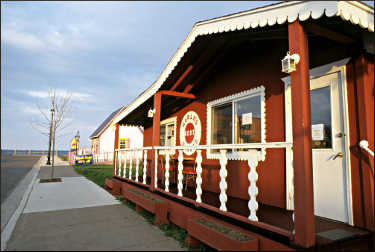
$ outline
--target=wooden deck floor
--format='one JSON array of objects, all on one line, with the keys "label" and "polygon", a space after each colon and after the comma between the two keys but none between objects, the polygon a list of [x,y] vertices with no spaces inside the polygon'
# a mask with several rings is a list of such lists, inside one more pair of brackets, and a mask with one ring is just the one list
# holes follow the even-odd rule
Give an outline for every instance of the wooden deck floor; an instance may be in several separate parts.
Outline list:
[{"label": "wooden deck floor", "polygon": [[[316,247],[319,247],[343,241],[344,240],[332,240],[320,235],[324,232],[330,230],[333,232],[349,232],[353,234],[352,239],[357,239],[363,237],[371,237],[371,233],[366,230],[348,225],[348,224],[333,220],[317,216],[315,216]],[[286,230],[293,231],[293,220],[292,216],[293,212],[285,209],[259,203],[257,214],[259,221],[273,225]],[[228,211],[247,218],[249,215],[248,200],[238,199],[239,198],[228,197],[227,206]],[[202,202],[211,206],[218,208],[220,207],[219,194],[207,191],[203,191],[202,196]],[[189,187],[183,189],[183,196],[194,201],[196,197],[195,187]],[[177,195],[177,188],[176,184],[172,183],[169,188],[170,193],[173,193]],[[157,187],[164,189],[164,184],[160,181]]]},{"label": "wooden deck floor", "polygon": [[[349,251],[353,250],[357,251],[370,250],[374,247],[374,236],[372,232],[337,221],[317,216],[315,216],[316,249],[317,248],[327,251]],[[257,214],[259,222],[262,222],[287,231],[291,233],[293,232],[293,220],[292,216],[293,212],[282,208],[259,203]],[[243,219],[247,220],[249,215],[248,200],[238,199],[239,198],[228,197],[227,204],[228,211]],[[203,191],[202,196],[202,201],[204,204],[217,209],[220,207],[219,194],[207,191]],[[183,195],[187,202],[187,204],[194,208],[194,204],[196,197],[195,187],[189,187],[183,189]],[[163,189],[160,193],[162,195],[175,195],[175,197],[181,199],[177,194],[178,191],[176,183],[171,182],[169,186],[169,194],[164,192],[164,184],[160,179],[158,182],[158,188]],[[353,235],[347,239],[329,239],[326,237],[340,237],[336,234],[345,233],[345,232]],[[334,235],[328,236],[324,236],[326,231],[330,231]],[[147,180],[147,184],[150,185],[150,179],[148,176]],[[283,237],[282,239],[278,241],[286,240]],[[138,179],[142,182],[142,177]],[[290,241],[290,245],[294,242]],[[210,210],[205,209],[210,213]]]}]

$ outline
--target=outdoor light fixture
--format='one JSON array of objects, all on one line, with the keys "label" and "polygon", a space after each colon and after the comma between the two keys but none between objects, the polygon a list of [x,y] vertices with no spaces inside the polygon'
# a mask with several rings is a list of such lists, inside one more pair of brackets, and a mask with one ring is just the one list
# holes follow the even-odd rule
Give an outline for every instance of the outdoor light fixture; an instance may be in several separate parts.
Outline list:
[{"label": "outdoor light fixture", "polygon": [[286,56],[281,60],[282,64],[282,72],[287,73],[288,73],[292,72],[296,70],[296,66],[299,62],[300,60],[300,56],[297,54],[290,55],[288,51]]},{"label": "outdoor light fixture", "polygon": [[151,118],[152,118],[156,111],[155,107],[154,109],[152,109],[150,108],[148,112],[148,117]]}]

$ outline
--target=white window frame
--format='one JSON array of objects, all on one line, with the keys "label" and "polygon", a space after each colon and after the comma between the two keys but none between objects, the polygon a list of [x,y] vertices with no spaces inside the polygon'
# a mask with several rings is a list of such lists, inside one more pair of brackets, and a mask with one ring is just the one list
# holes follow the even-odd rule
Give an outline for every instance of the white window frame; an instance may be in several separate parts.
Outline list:
[{"label": "white window frame", "polygon": [[[160,127],[162,127],[162,125],[167,126],[165,125],[172,124],[173,122],[174,126],[174,141],[172,142],[172,146],[176,146],[176,138],[177,132],[176,134],[177,122],[177,116],[173,117],[171,117],[164,120],[160,122]],[[173,155],[175,154],[175,150],[171,150],[167,152],[171,155]],[[166,151],[164,150],[160,150],[159,154],[164,155],[165,155]],[[159,134],[159,140],[160,138],[160,132]],[[167,135],[167,130],[166,133]],[[165,144],[164,146],[166,146]]]},{"label": "white window frame", "polygon": [[[232,118],[234,121],[234,103],[237,101],[256,96],[260,96],[261,118],[261,143],[266,143],[265,112],[265,87],[262,85],[258,86],[258,87],[228,96],[211,101],[207,103],[207,124],[206,137],[207,145],[210,146],[211,144],[211,119],[212,108],[223,104],[232,103]],[[247,160],[248,155],[248,151],[231,151],[233,152],[228,152],[227,157],[230,160]],[[207,152],[207,159],[220,159],[220,153],[212,153],[210,149]],[[265,159],[266,152],[265,148],[261,148],[261,153],[262,161],[266,160]],[[234,125],[233,121],[232,122],[232,144],[234,140]]]},{"label": "white window frame", "polygon": [[[124,138],[119,138],[119,149],[126,149],[126,140],[125,143],[125,148],[121,148],[121,140],[125,140],[128,139],[128,144],[130,140],[130,139],[126,137]],[[130,148],[130,143],[129,146]]]}]

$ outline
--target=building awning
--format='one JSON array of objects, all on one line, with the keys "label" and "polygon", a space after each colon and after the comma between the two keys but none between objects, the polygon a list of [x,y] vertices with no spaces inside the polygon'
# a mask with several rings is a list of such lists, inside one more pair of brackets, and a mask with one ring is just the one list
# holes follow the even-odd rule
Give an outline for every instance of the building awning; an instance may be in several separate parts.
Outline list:
[{"label": "building awning", "polygon": [[272,26],[276,24],[292,23],[298,19],[301,21],[305,21],[309,19],[318,19],[324,16],[329,17],[340,17],[345,21],[350,21],[353,25],[357,25],[370,32],[374,32],[374,12],[373,8],[361,2],[333,1],[312,1],[308,2],[302,1],[286,2],[271,5],[213,19],[197,22],[156,81],[144,92],[139,96],[124,110],[114,119],[113,124],[120,122],[122,120],[139,106],[149,99],[159,90],[185,54],[198,36],[229,32],[239,30],[253,29],[259,27]]}]

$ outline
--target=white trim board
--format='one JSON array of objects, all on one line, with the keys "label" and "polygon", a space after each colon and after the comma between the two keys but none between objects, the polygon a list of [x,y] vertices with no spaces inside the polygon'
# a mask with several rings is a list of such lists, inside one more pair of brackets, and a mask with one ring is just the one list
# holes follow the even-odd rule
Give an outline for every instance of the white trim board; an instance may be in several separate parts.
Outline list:
[{"label": "white trim board", "polygon": [[[352,192],[351,173],[349,142],[350,137],[349,132],[349,120],[348,111],[347,92],[346,65],[350,61],[350,57],[324,65],[309,70],[310,80],[321,76],[337,72],[340,74],[341,84],[343,107],[344,128],[345,134],[344,139],[345,143],[346,159],[346,192],[348,207],[349,224],[354,226],[353,219]],[[285,128],[286,142],[293,142],[292,123],[291,99],[290,84],[290,75],[281,79],[284,83],[285,91]],[[292,165],[293,151],[289,154],[287,150],[286,155],[286,160],[290,162],[286,169],[286,201],[287,209],[292,210],[294,209],[294,197],[289,197],[290,193],[294,191],[293,178],[293,169]]]}]

